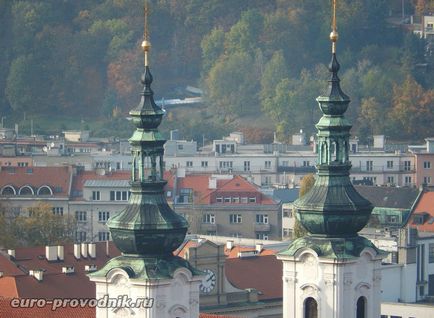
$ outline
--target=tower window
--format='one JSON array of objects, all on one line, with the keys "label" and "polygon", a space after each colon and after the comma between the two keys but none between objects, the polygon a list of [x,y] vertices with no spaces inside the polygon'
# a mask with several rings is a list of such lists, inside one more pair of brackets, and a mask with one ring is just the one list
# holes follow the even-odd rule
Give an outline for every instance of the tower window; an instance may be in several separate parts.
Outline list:
[{"label": "tower window", "polygon": [[359,318],[366,318],[366,298],[362,296],[361,298],[360,296],[357,302],[357,310],[356,317]]},{"label": "tower window", "polygon": [[310,297],[305,300],[304,311],[305,313],[304,318],[318,318],[318,308],[317,303],[315,299],[311,297]]}]

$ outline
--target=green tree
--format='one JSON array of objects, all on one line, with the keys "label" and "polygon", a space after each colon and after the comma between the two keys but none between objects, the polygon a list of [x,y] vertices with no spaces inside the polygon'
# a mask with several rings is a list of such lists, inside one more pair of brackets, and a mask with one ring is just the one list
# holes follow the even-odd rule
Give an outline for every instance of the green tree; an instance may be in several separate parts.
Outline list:
[{"label": "green tree", "polygon": [[271,96],[275,93],[276,87],[282,80],[288,77],[286,63],[282,51],[275,51],[270,61],[265,64],[264,69],[261,80],[261,100],[265,100]]},{"label": "green tree", "polygon": [[16,218],[14,227],[18,229],[20,245],[25,246],[55,245],[69,243],[73,241],[74,237],[74,232],[76,228],[75,220],[71,217],[57,215],[53,214],[51,205],[44,203],[40,203],[28,209],[28,216],[20,216]]},{"label": "green tree", "polygon": [[251,113],[257,110],[259,105],[258,98],[258,71],[254,67],[254,60],[248,53],[235,53],[219,59],[210,71],[206,80],[207,92],[207,96],[210,102],[222,113],[227,116],[240,115]]},{"label": "green tree", "polygon": [[215,28],[207,35],[203,39],[201,43],[202,53],[202,73],[207,74],[208,72],[218,59],[224,52],[224,44],[225,34],[222,29]]}]

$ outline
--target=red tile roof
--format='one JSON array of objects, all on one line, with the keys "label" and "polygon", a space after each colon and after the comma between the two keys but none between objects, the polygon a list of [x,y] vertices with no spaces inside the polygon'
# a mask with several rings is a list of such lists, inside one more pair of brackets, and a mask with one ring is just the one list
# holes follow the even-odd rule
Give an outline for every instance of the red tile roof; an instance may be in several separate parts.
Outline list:
[{"label": "red tile roof", "polygon": [[[241,176],[237,175],[230,179],[217,179],[217,189],[209,189],[209,179],[213,176],[208,174],[195,174],[193,175],[187,175],[184,177],[177,179],[177,189],[193,189],[194,198],[195,204],[212,204],[212,195],[220,195],[243,194],[247,196],[255,196],[260,198],[256,204],[261,204],[265,205],[278,203],[271,198],[261,193],[258,187]],[[175,178],[173,174],[166,173],[165,178],[168,182],[166,189],[173,190]],[[238,205],[243,203],[220,203],[218,204],[231,205]]]},{"label": "red tile roof", "polygon": [[[64,308],[57,308],[54,312],[52,309],[51,303],[41,307],[35,306],[32,308],[14,308],[11,304],[12,299],[8,298],[3,298],[5,299],[0,299],[0,317],[3,318],[69,318],[73,317],[88,318],[96,318],[96,309],[89,307],[76,307],[74,308],[69,306]],[[200,313],[199,318],[243,318],[239,316],[217,315],[205,313]]]},{"label": "red tile roof", "polygon": [[[225,248],[225,254],[227,258],[238,258],[238,253],[241,252],[253,252],[257,250],[253,247],[243,246],[235,246],[231,249],[229,249]],[[258,256],[274,255],[278,252],[276,250],[264,249],[262,249]]]},{"label": "red tile roof", "polygon": [[[96,245],[96,259],[88,258],[75,259],[73,252],[73,244],[64,245],[64,261],[48,262],[45,258],[45,247],[22,248],[16,249],[16,258],[12,261],[16,266],[12,269],[6,255],[0,255],[0,271],[4,272],[4,277],[0,278],[0,297],[42,298],[51,299],[56,297],[63,298],[95,298],[95,284],[89,280],[86,275],[85,266],[93,264],[100,268],[111,258],[120,255],[119,251],[111,241],[109,245],[109,257],[106,256],[106,242],[98,242]],[[28,270],[35,270],[40,269],[46,270],[43,274],[43,280],[40,282],[28,274]],[[62,266],[74,266],[75,272],[72,274],[66,274],[62,273]]]},{"label": "red tile roof", "polygon": [[231,284],[240,289],[254,288],[258,290],[259,294],[259,300],[283,299],[283,287],[282,280],[283,266],[281,261],[276,259],[275,255],[269,255],[267,256],[259,256],[244,258],[230,258],[226,260],[225,272],[228,279]]},{"label": "red tile roof", "polygon": [[[40,187],[44,185],[50,186],[54,193],[52,194],[56,197],[67,197],[70,193],[70,186],[72,178],[72,167],[68,166],[61,167],[24,167],[2,168],[0,171],[0,189],[7,185],[12,185],[17,191],[21,187],[27,185],[31,186],[36,191]],[[56,187],[62,191],[59,192],[54,191]]]},{"label": "red tile roof", "polygon": [[73,317],[88,318],[96,318],[96,308],[87,307],[79,308],[81,307],[72,308],[74,307],[57,308],[54,312],[52,309],[51,304],[39,307],[35,306],[32,308],[14,308],[11,304],[12,299],[5,298],[3,299],[0,298],[0,318],[49,318],[53,317],[58,318],[69,318]]},{"label": "red tile roof", "polygon": [[[410,226],[418,229],[418,231],[425,232],[434,232],[434,191],[428,191],[423,192],[415,208],[412,216],[409,222]],[[414,219],[414,214],[424,214],[424,224],[415,224]]]},{"label": "red tile roof", "polygon": [[79,193],[83,191],[83,187],[85,182],[89,180],[130,180],[131,172],[127,171],[120,170],[118,171],[110,172],[103,175],[98,174],[94,171],[82,171],[78,172],[76,176],[74,176],[72,184],[72,188],[74,193]]}]

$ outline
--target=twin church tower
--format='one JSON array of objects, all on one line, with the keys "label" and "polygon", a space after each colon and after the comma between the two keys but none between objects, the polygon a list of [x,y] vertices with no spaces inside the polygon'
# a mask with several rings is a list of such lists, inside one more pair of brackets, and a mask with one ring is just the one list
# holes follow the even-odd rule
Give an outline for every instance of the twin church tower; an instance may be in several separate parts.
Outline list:
[{"label": "twin church tower", "polygon": [[[336,55],[336,43],[338,39],[336,28],[336,0],[333,1],[332,59],[329,68],[331,76],[326,94],[317,98],[323,116],[317,124],[318,170],[315,184],[307,194],[295,202],[296,217],[309,232],[307,236],[294,241],[277,256],[283,263],[283,318],[376,318],[380,316],[380,273],[381,259],[385,256],[368,240],[357,234],[367,223],[373,207],[369,202],[359,195],[350,182],[349,141],[351,124],[344,117],[350,101],[341,89],[338,73],[340,67]],[[123,255],[111,260],[100,270],[89,275],[96,284],[96,298],[115,298],[127,296],[132,301],[129,305],[113,308],[97,308],[97,318],[128,317],[169,318],[199,318],[199,286],[205,274],[195,269],[184,259],[174,256],[173,252],[183,243],[188,227],[186,220],[171,209],[164,194],[163,159],[165,141],[158,129],[165,112],[154,102],[151,84],[153,79],[149,67],[150,44],[147,24],[148,8],[145,0],[145,32],[142,44],[145,70],[141,80],[144,87],[139,105],[129,112],[136,128],[129,141],[132,148],[131,194],[127,207],[107,222],[114,242]]]}]

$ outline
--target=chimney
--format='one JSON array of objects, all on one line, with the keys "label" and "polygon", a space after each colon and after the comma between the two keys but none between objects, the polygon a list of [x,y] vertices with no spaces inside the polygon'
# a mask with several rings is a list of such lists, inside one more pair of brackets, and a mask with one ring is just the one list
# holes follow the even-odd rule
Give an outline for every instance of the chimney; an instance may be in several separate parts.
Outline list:
[{"label": "chimney", "polygon": [[91,264],[89,265],[85,265],[85,271],[88,272],[93,272],[97,270],[97,266],[95,264]]},{"label": "chimney", "polygon": [[208,188],[211,189],[217,189],[217,179],[214,177],[210,177],[209,180],[209,184]]},{"label": "chimney", "polygon": [[57,247],[55,246],[45,246],[45,256],[47,260],[47,261],[51,262],[53,261],[57,261]]},{"label": "chimney", "polygon": [[31,270],[29,271],[29,275],[32,276],[38,280],[39,282],[43,280],[43,270],[39,269],[37,270]]},{"label": "chimney", "polygon": [[262,243],[258,243],[255,245],[255,249],[258,254],[262,252],[261,251],[263,250],[263,245]]},{"label": "chimney", "polygon": [[90,258],[96,258],[96,243],[92,243],[94,242],[88,244],[88,254]]},{"label": "chimney", "polygon": [[75,243],[74,246],[74,256],[76,259],[80,259],[81,254],[80,253],[80,245],[79,243]]},{"label": "chimney", "polygon": [[0,271],[0,277],[1,279],[4,275],[4,272],[2,271]]},{"label": "chimney", "polygon": [[81,243],[81,254],[83,258],[87,258],[88,254],[88,249],[87,245],[89,244],[86,243]]},{"label": "chimney", "polygon": [[226,243],[226,249],[231,250],[234,246],[234,241],[232,240],[228,240]]},{"label": "chimney", "polygon": [[64,261],[64,246],[60,245],[58,246],[57,247],[57,257],[59,261]]},{"label": "chimney", "polygon": [[13,249],[8,249],[8,254],[11,258],[15,258],[15,250]]},{"label": "chimney", "polygon": [[63,266],[62,269],[62,273],[68,274],[72,274],[76,271],[75,270],[73,266]]}]

